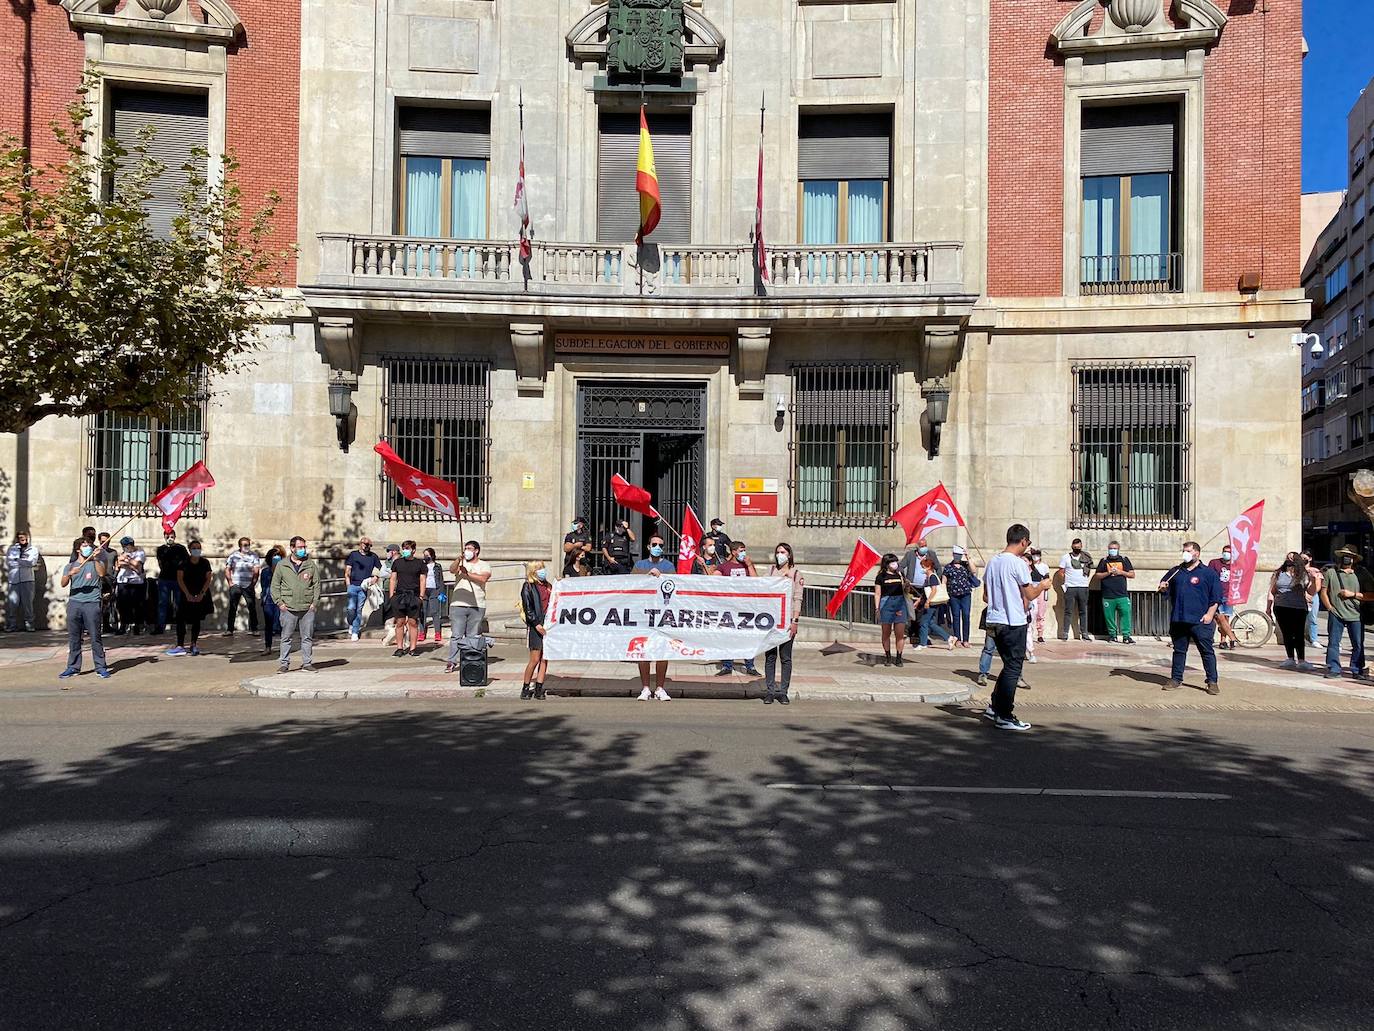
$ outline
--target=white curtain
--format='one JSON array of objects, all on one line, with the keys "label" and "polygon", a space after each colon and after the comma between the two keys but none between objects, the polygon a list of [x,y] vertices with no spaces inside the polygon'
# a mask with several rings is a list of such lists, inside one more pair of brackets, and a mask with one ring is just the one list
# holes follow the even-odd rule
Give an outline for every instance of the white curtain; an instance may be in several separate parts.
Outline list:
[{"label": "white curtain", "polygon": [[123,419],[123,426],[114,432],[115,440],[114,452],[117,456],[118,466],[114,476],[115,481],[113,495],[109,500],[120,503],[145,503],[152,495],[150,462],[151,444],[151,429],[147,417],[131,416]]},{"label": "white curtain", "polygon": [[1161,486],[1159,482],[1159,456],[1152,450],[1136,450],[1131,451],[1128,461],[1130,515],[1135,516],[1153,516],[1161,513]]},{"label": "white curtain", "polygon": [[1165,174],[1132,175],[1130,193],[1130,239],[1131,263],[1130,278],[1137,280],[1164,280],[1168,276],[1169,226],[1169,196],[1170,176]]},{"label": "white curtain", "polygon": [[854,438],[865,436],[871,437],[880,431],[876,428],[863,428],[851,427],[846,430],[845,466],[844,470],[845,496],[844,511],[849,514],[878,512],[884,444],[873,440],[858,440]]},{"label": "white curtain", "polygon": [[[414,237],[439,238],[441,231],[441,217],[442,199],[441,188],[442,158],[406,157],[406,171],[405,235]],[[438,258],[435,247],[417,246],[406,250],[405,263],[410,269],[424,269],[432,276],[438,269]]]},{"label": "white curtain", "polygon": [[1121,180],[1115,176],[1085,177],[1083,184],[1082,255],[1082,282],[1109,282],[1118,279],[1117,261],[1115,257],[1119,252],[1120,198]]},{"label": "white curtain", "polygon": [[[854,244],[874,244],[883,242],[883,204],[884,184],[883,180],[852,180],[848,186],[847,221],[847,242]],[[877,255],[871,255],[850,270],[851,278],[856,280],[873,281],[877,278]]]},{"label": "white curtain", "polygon": [[830,513],[834,511],[837,452],[834,429],[829,427],[807,427],[800,431],[797,452],[798,479],[797,488],[798,507],[801,513]]},{"label": "white curtain", "polygon": [[[803,182],[803,209],[802,242],[806,244],[829,246],[837,244],[839,239],[839,182],[831,180],[815,180]],[[808,263],[804,273],[807,283],[833,281],[834,261],[828,256],[813,256],[808,256]]]},{"label": "white curtain", "polygon": [[1082,473],[1080,485],[1080,507],[1084,515],[1100,516],[1110,514],[1110,462],[1106,452],[1099,450],[1087,450],[1082,455]]}]

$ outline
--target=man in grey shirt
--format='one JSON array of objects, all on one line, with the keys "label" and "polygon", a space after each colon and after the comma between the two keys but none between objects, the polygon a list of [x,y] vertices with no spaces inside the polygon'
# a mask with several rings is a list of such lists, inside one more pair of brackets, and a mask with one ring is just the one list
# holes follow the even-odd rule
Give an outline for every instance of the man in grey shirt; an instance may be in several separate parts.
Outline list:
[{"label": "man in grey shirt", "polygon": [[98,676],[105,680],[111,676],[107,663],[101,635],[101,602],[102,586],[107,570],[103,557],[91,542],[83,537],[76,540],[73,546],[74,558],[63,567],[61,585],[69,589],[67,615],[69,646],[67,666],[58,677],[65,682],[81,672],[83,635],[90,634],[92,655]]},{"label": "man in grey shirt", "polygon": [[35,568],[38,564],[40,556],[38,547],[32,543],[27,530],[16,533],[15,543],[8,549],[5,559],[8,594],[8,607],[9,629],[15,631],[22,629],[30,632],[34,630],[33,604],[35,585]]}]

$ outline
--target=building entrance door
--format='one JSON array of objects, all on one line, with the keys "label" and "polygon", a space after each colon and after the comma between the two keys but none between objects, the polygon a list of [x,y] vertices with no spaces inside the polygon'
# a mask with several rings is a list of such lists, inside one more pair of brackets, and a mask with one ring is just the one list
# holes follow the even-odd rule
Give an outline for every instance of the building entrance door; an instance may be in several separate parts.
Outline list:
[{"label": "building entrance door", "polygon": [[[614,520],[625,515],[637,537],[637,555],[647,555],[647,538],[656,531],[651,520],[636,513],[626,513],[615,504],[609,481],[616,472],[653,493],[655,507],[674,530],[680,529],[683,513],[689,503],[703,520],[706,407],[705,383],[672,383],[613,380],[590,380],[578,382],[577,407],[578,430],[576,495],[578,512],[587,516],[597,549],[593,569],[602,567],[599,550],[602,537],[611,531]],[[660,526],[670,558],[676,555],[676,537]]]}]

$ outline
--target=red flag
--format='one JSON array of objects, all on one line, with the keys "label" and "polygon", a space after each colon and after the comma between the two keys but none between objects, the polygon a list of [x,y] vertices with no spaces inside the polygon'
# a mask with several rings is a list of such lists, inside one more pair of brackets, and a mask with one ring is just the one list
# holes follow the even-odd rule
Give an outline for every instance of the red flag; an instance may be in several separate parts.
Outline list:
[{"label": "red flag", "polygon": [[966,525],[944,485],[940,482],[936,487],[905,505],[890,517],[891,521],[906,529],[908,545],[926,536],[933,530],[946,527],[961,527]]},{"label": "red flag", "polygon": [[386,474],[406,499],[445,515],[455,518],[459,517],[459,503],[456,486],[406,464],[386,442],[379,442],[373,450],[382,457]]},{"label": "red flag", "polygon": [[611,484],[615,500],[620,506],[655,519],[661,518],[659,514],[652,504],[651,494],[643,488],[629,483],[619,474],[614,474],[611,479]]},{"label": "red flag", "polygon": [[1248,603],[1253,579],[1258,565],[1264,503],[1262,499],[1243,513],[1228,525],[1227,532],[1233,555],[1229,580],[1226,586],[1226,605],[1237,606]]},{"label": "red flag", "polygon": [[156,495],[151,502],[162,514],[162,524],[164,533],[171,532],[187,507],[198,494],[215,485],[215,480],[201,460],[197,462]]},{"label": "red flag", "polygon": [[703,527],[692,507],[687,505],[684,512],[678,552],[677,571],[679,575],[688,575],[694,571],[694,567],[703,533]]},{"label": "red flag", "polygon": [[761,282],[768,282],[767,255],[764,239],[763,224],[764,190],[764,112],[761,106],[760,133],[757,169],[757,182],[754,239],[756,265]]},{"label": "red flag", "polygon": [[851,561],[834,595],[826,606],[829,617],[834,618],[842,603],[860,581],[881,559],[881,554],[860,537],[856,543]]},{"label": "red flag", "polygon": [[518,177],[515,190],[513,207],[519,223],[520,240],[519,251],[521,260],[527,262],[531,259],[532,249],[530,227],[530,216],[526,186],[525,151],[523,128],[523,98],[521,92],[520,112]]}]

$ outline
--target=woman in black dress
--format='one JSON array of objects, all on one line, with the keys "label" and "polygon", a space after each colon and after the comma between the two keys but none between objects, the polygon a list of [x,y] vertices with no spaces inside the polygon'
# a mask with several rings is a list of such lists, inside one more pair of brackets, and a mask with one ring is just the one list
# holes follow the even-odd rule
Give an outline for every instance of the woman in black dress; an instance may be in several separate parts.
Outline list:
[{"label": "woman in black dress", "polygon": [[214,610],[210,596],[210,588],[212,580],[212,566],[203,556],[203,544],[197,540],[191,540],[188,549],[189,559],[178,569],[177,578],[180,595],[176,622],[177,646],[169,650],[168,655],[186,655],[186,628],[190,626],[190,655],[197,656],[201,654],[198,643],[203,618]]},{"label": "woman in black dress", "polygon": [[534,561],[527,564],[524,584],[520,594],[521,611],[528,633],[529,658],[522,679],[521,699],[545,699],[545,679],[547,672],[547,661],[543,659],[545,623],[551,592],[547,569],[542,561]]}]

